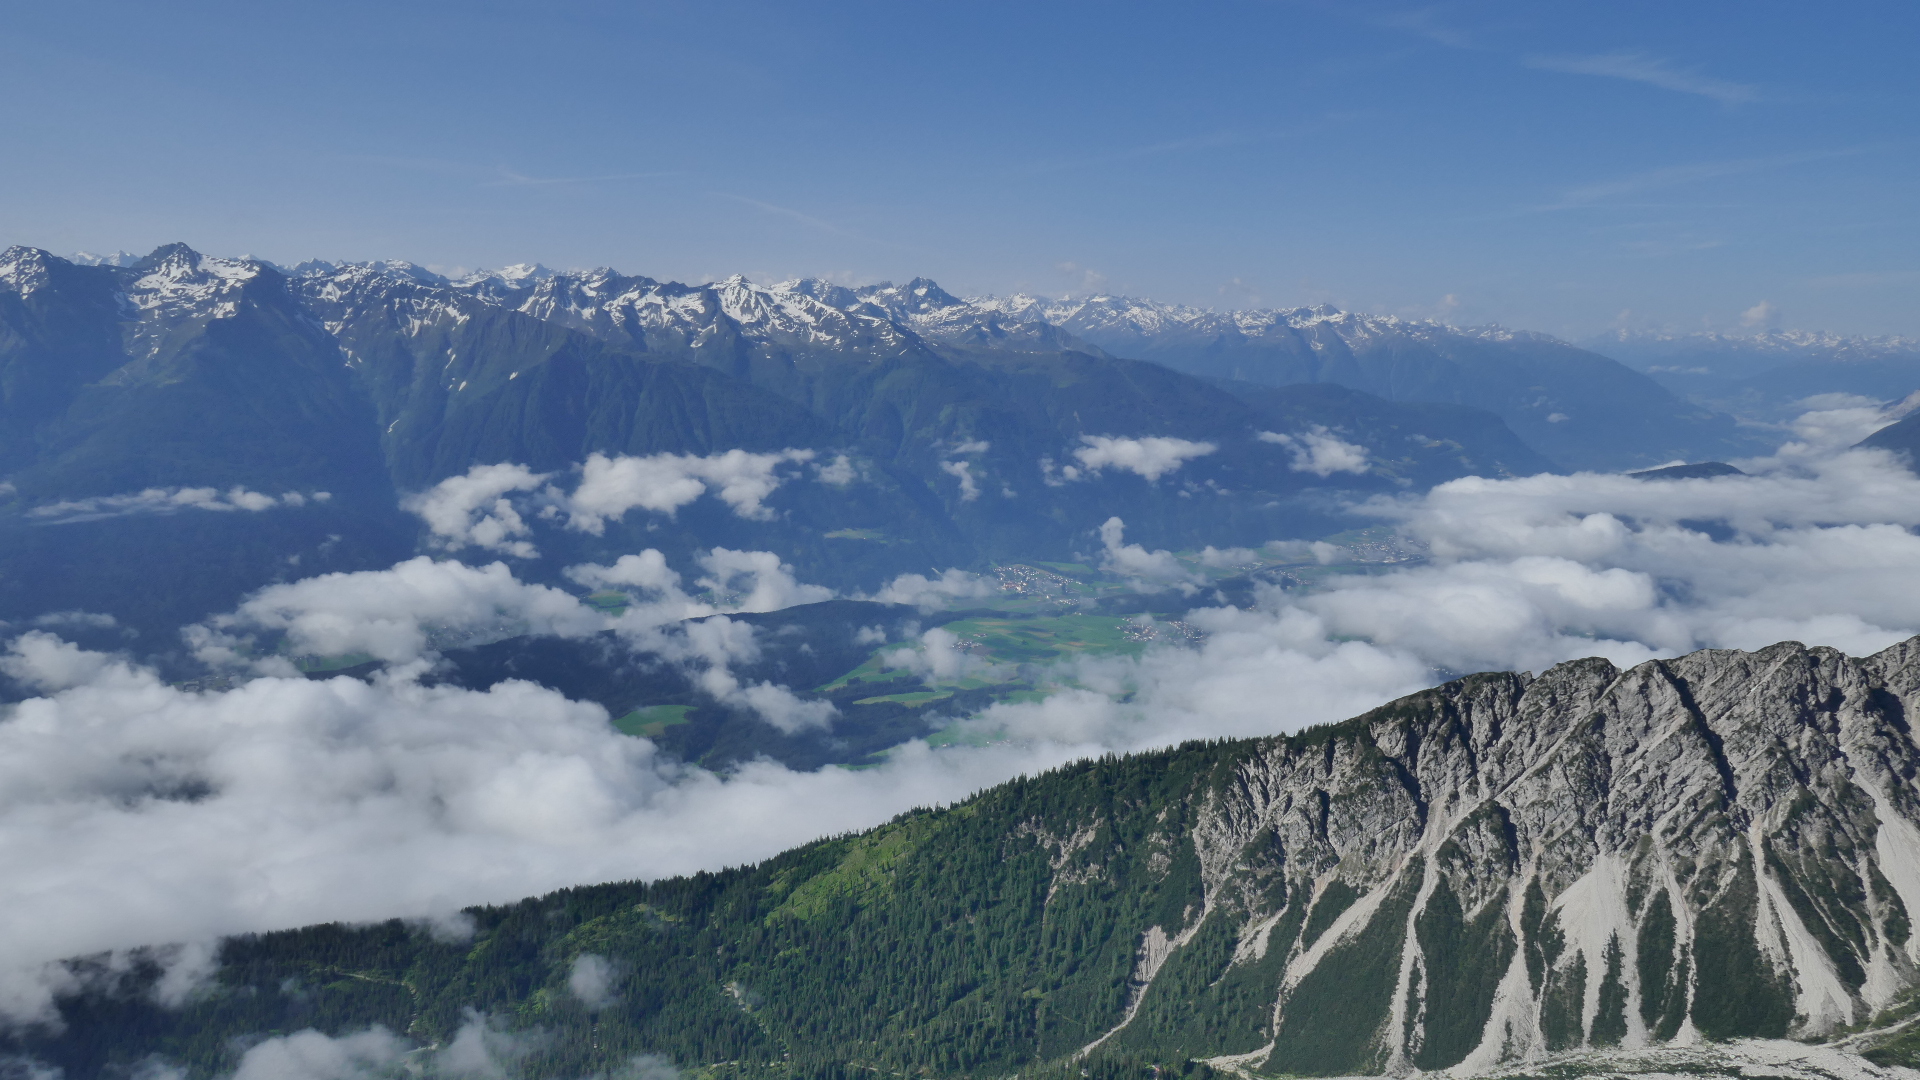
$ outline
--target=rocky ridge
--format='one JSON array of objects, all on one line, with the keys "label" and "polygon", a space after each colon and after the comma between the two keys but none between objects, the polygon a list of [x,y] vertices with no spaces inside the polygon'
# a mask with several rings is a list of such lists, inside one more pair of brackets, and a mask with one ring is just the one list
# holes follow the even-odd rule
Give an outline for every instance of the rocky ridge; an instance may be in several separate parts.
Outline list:
[{"label": "rocky ridge", "polygon": [[[1714,650],[1619,672],[1600,659],[1564,664],[1541,676],[1483,676],[1395,703],[1358,721],[1371,737],[1306,746],[1280,741],[1234,765],[1232,781],[1211,793],[1192,837],[1208,890],[1205,918],[1220,910],[1236,925],[1236,961],[1284,947],[1271,1041],[1253,1051],[1266,1066],[1292,1072],[1305,1060],[1344,1071],[1480,1070],[1578,1047],[1635,1046],[1748,1036],[1826,1037],[1872,1020],[1914,989],[1920,950],[1907,921],[1920,896],[1920,799],[1913,782],[1920,761],[1906,720],[1920,690],[1920,643],[1910,642],[1863,661],[1788,643],[1752,654]],[[1269,901],[1273,869],[1296,878],[1315,911],[1338,896],[1345,906],[1321,934],[1277,942],[1275,931],[1301,904]],[[1368,976],[1376,980],[1362,1007],[1330,1013],[1324,1003]],[[1269,866],[1246,855],[1269,844],[1280,855]]]}]

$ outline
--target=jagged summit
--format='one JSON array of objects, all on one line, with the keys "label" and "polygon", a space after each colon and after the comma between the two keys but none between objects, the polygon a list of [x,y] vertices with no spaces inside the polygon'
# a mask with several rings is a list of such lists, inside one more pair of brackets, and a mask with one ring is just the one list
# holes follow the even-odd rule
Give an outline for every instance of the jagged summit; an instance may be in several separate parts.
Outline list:
[{"label": "jagged summit", "polygon": [[[1766,437],[1736,430],[1730,418],[1683,403],[1644,374],[1547,336],[1494,327],[1467,328],[1320,307],[1216,311],[1110,294],[1075,297],[958,297],[929,278],[852,288],[812,277],[761,285],[739,275],[701,285],[662,281],[605,269],[558,271],[532,263],[478,272],[452,280],[407,262],[304,263],[286,272],[260,260],[208,258],[182,245],[168,245],[128,267],[70,267],[108,274],[129,308],[168,320],[225,318],[234,289],[265,275],[289,277],[292,291],[334,333],[377,305],[409,310],[404,319],[379,321],[420,343],[452,321],[516,314],[587,333],[616,348],[657,357],[673,356],[754,378],[796,397],[823,371],[915,357],[999,364],[1019,355],[1150,361],[1195,376],[1270,387],[1332,383],[1398,402],[1436,402],[1491,410],[1541,454],[1565,467],[1619,469],[1675,459],[1738,457],[1765,450]],[[45,277],[34,269],[52,256],[11,253],[0,283],[24,295]]]},{"label": "jagged summit", "polygon": [[923,315],[969,305],[964,301],[947,292],[931,279],[916,277],[903,286],[896,286],[888,282],[855,290],[858,299],[874,304],[891,313],[906,315]]},{"label": "jagged summit", "polygon": [[[357,282],[363,286],[380,277],[456,292],[491,304],[588,325],[614,326],[635,322],[658,329],[677,324],[683,333],[697,333],[715,305],[686,303],[685,296],[704,294],[714,297],[719,311],[749,334],[777,335],[818,346],[849,348],[862,340],[905,349],[915,336],[961,344],[1031,338],[1035,347],[1102,350],[1101,335],[1147,337],[1172,332],[1229,333],[1256,338],[1328,323],[1344,335],[1433,332],[1510,338],[1513,332],[1494,327],[1472,330],[1341,311],[1327,306],[1281,310],[1215,311],[1115,295],[1039,298],[1022,294],[960,298],[928,278],[851,288],[808,277],[761,286],[738,274],[700,286],[623,275],[609,268],[560,272],[536,263],[516,264],[450,279],[408,262],[391,260],[339,263],[309,259],[283,271],[260,260],[210,258],[179,242],[140,256],[87,257],[89,264],[136,270],[142,275],[130,292],[150,292],[197,275],[232,281],[269,269],[308,281],[308,291]],[[1043,324],[1066,334],[1040,335],[1021,326]],[[24,272],[15,249],[7,254],[16,276]]]}]

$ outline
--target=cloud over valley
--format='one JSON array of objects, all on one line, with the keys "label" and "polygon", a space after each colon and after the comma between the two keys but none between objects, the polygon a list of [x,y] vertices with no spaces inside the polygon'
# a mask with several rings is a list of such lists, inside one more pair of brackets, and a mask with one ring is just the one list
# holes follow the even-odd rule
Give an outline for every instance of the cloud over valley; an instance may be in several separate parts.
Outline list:
[{"label": "cloud over valley", "polygon": [[[831,730],[834,707],[795,687],[738,674],[763,643],[745,616],[829,599],[831,590],[800,580],[779,552],[712,549],[679,567],[652,549],[565,570],[577,590],[625,593],[622,604],[591,606],[574,590],[522,580],[511,565],[414,558],[384,570],[320,575],[269,586],[188,631],[191,645],[234,680],[228,689],[175,686],[132,659],[80,648],[43,627],[10,638],[0,668],[22,693],[0,719],[0,1007],[15,1018],[36,1015],[63,979],[56,958],[334,919],[452,918],[458,908],[590,881],[648,878],[736,864],[1091,753],[1135,750],[1190,738],[1268,734],[1344,718],[1456,673],[1493,668],[1535,669],[1589,654],[1627,664],[1707,646],[1749,648],[1788,638],[1867,654],[1920,630],[1920,479],[1885,452],[1836,449],[1849,419],[1809,418],[1802,438],[1772,457],[1739,463],[1748,475],[1665,481],[1596,473],[1450,481],[1425,494],[1377,498],[1362,510],[1422,557],[1340,573],[1346,547],[1298,542],[1270,549],[1299,559],[1292,578],[1263,580],[1237,608],[1211,591],[1219,577],[1262,553],[1225,544],[1196,557],[1127,542],[1123,507],[1087,542],[1119,577],[1157,595],[1188,591],[1187,637],[1159,637],[1143,649],[1083,655],[1028,674],[1050,691],[955,719],[965,737],[942,749],[909,740],[874,768],[801,770],[759,759],[719,774],[675,760],[653,741],[620,732],[603,707],[515,678],[477,689],[435,681],[443,649],[512,634],[614,638],[651,661],[683,666],[712,699],[733,702],[783,733]],[[641,507],[663,515],[711,491],[743,517],[759,513],[792,455],[599,459],[553,507],[577,528]],[[509,555],[528,536],[513,497],[540,498],[554,479],[516,466],[486,466],[442,484],[414,507],[441,540]],[[876,667],[953,679],[983,670],[958,634],[916,625],[909,636],[871,630]],[[876,597],[935,611],[982,602],[992,579],[951,571],[899,577]],[[1087,444],[1080,468],[1125,468],[1153,481],[1203,450]],[[291,660],[307,655],[373,657],[387,666],[366,678],[307,678]],[[258,1053],[387,1053],[376,1032],[349,1048],[262,1043]],[[581,1000],[606,998],[610,976],[587,962],[573,981]],[[1365,467],[1339,449],[1300,443],[1303,462]]]}]

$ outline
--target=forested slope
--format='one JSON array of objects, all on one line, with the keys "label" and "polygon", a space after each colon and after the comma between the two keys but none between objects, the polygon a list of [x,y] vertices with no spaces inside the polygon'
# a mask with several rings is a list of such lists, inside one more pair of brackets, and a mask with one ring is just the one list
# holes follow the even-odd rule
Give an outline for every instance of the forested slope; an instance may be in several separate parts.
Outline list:
[{"label": "forested slope", "polygon": [[1788,643],[1754,653],[1711,651],[1619,671],[1599,658],[1563,664],[1542,675],[1476,674],[1340,724],[1269,739],[1206,743],[1079,764],[995,788],[949,810],[912,812],[868,833],[815,843],[754,867],[659,882],[585,887],[471,913],[470,935],[416,925],[326,926],[226,941],[212,984],[170,1008],[148,992],[160,966],[76,960],[60,1027],[21,1038],[14,1048],[83,1080],[157,1056],[203,1077],[231,1068],[252,1039],[311,1027],[337,1036],[377,1025],[432,1047],[477,1024],[516,1036],[518,1075],[575,1078],[648,1054],[718,1075],[1004,1075],[1074,1060],[1156,1062],[1180,1072],[1207,1058],[1263,1073],[1324,1075],[1497,1067],[1565,1050],[1755,1037],[1832,1038],[1880,1025],[1878,1058],[1906,1061],[1917,957],[1909,913],[1920,900],[1920,756],[1906,718],[1920,702],[1920,638],[1864,660]]}]

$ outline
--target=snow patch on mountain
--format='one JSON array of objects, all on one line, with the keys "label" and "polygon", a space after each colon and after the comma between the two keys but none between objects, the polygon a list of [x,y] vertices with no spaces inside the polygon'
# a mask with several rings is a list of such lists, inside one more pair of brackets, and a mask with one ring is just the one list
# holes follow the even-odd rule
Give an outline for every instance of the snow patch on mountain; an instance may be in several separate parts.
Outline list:
[{"label": "snow patch on mountain", "polygon": [[38,289],[46,285],[49,279],[48,254],[39,249],[15,245],[0,253],[0,284],[23,297],[29,296]]}]

